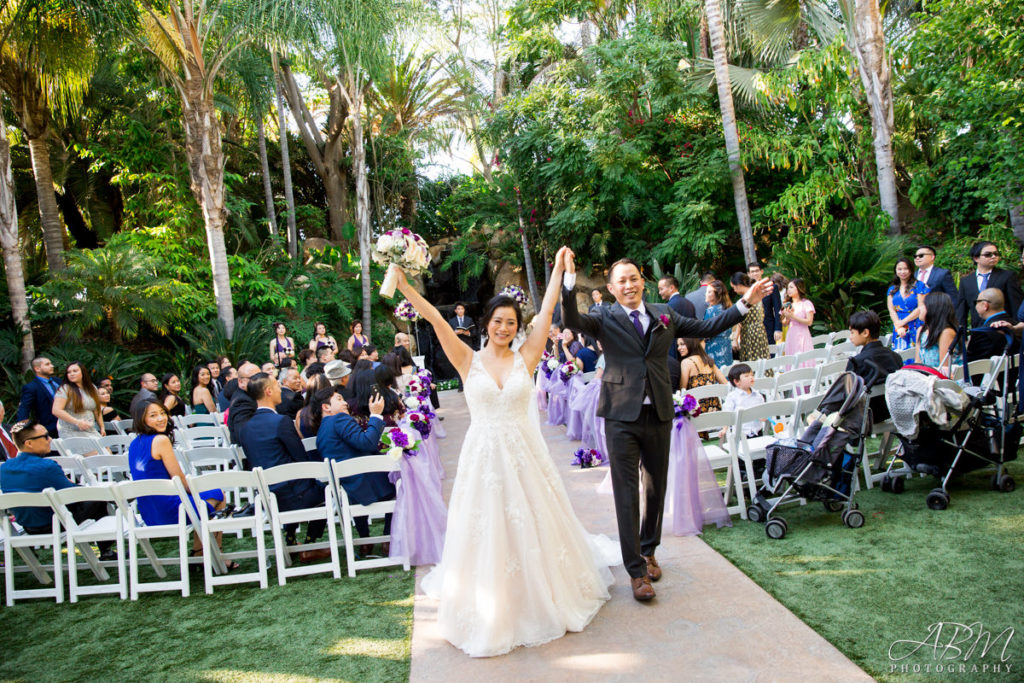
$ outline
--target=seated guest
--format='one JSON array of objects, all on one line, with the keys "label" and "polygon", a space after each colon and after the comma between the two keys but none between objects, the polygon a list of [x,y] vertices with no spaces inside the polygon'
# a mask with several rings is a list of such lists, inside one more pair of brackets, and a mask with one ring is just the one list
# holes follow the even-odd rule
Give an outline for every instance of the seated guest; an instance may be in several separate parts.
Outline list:
[{"label": "seated guest", "polygon": [[[178,476],[187,492],[189,489],[185,475],[174,451],[173,442],[174,436],[170,416],[164,404],[157,400],[137,404],[132,416],[134,430],[137,436],[131,440],[128,451],[129,473],[132,480],[162,479],[168,480]],[[141,496],[137,501],[138,512],[147,526],[177,524],[181,500],[178,496],[166,495]],[[217,489],[199,492],[197,497],[205,502],[212,517],[226,508],[223,492]],[[201,552],[201,540],[197,531],[193,543],[193,556]],[[228,568],[237,569],[237,563],[230,562]],[[193,508],[198,504],[193,494]]]},{"label": "seated guest", "polygon": [[[350,415],[346,401],[336,389],[331,393],[322,392],[315,398],[324,417],[317,432],[317,448],[325,459],[341,461],[362,456],[379,454],[380,450],[380,440],[384,427],[383,412],[385,408],[385,399],[377,392],[369,399],[367,424],[363,426]],[[373,472],[365,474],[352,476],[339,480],[351,503],[367,505],[375,502],[394,499],[396,492],[386,472]],[[364,538],[370,535],[367,516],[353,518],[359,537]],[[390,534],[391,514],[386,514],[384,522],[384,535]]]},{"label": "seated guest", "polygon": [[[37,421],[30,419],[16,423],[12,429],[12,437],[17,450],[16,456],[0,464],[0,490],[6,493],[27,492],[38,493],[49,487],[59,490],[77,486],[66,478],[62,469],[55,461],[48,459],[51,438],[46,428]],[[23,507],[12,510],[16,521],[30,534],[52,533],[52,512],[50,508]],[[68,508],[77,523],[90,519],[98,520],[108,515],[106,504],[100,501],[86,501],[69,504]],[[112,549],[113,541],[97,542],[102,562],[116,559],[116,552]]]},{"label": "seated guest", "polygon": [[129,409],[129,413],[133,414],[137,405],[140,403],[157,399],[157,392],[160,388],[160,383],[156,376],[151,373],[143,373],[139,380],[139,390],[133,397],[130,403]]},{"label": "seated guest", "polygon": [[[1006,350],[1008,329],[998,330],[1005,323],[1012,326],[1016,321],[1005,310],[1005,298],[1002,290],[992,287],[981,290],[974,304],[974,310],[982,324],[971,331],[966,349],[967,362],[1002,355]],[[1014,355],[1019,349],[1019,342],[1011,333],[1009,353]]]},{"label": "seated guest", "polygon": [[316,350],[316,362],[320,363],[325,365],[331,361],[336,359],[336,353],[334,349],[325,346]]},{"label": "seated guest", "polygon": [[[237,369],[230,366],[222,370],[221,380],[223,383],[221,388],[217,395],[217,407],[220,412],[224,412],[229,408],[231,399],[234,393],[237,389]],[[230,391],[227,389],[231,387]]]},{"label": "seated guest", "polygon": [[[259,372],[248,380],[246,393],[257,406],[255,413],[240,429],[240,443],[251,465],[267,469],[281,464],[321,460],[318,454],[306,451],[290,419],[277,413],[274,407],[281,403],[281,388],[276,378]],[[300,479],[273,484],[270,488],[276,498],[280,510],[285,511],[314,507],[324,505],[324,483],[313,479]],[[326,520],[313,520],[308,523],[305,543],[314,543],[320,538],[326,527]],[[330,558],[330,549],[320,549],[300,552],[299,561],[310,562]],[[288,545],[295,545],[296,525],[286,525],[285,529]]]},{"label": "seated guest", "polygon": [[161,390],[158,395],[170,415],[180,417],[186,415],[185,404],[180,397],[181,381],[179,377],[176,373],[166,373],[161,380]]},{"label": "seated guest", "polygon": [[259,372],[259,368],[251,362],[244,361],[238,370],[237,386],[231,395],[231,402],[227,410],[227,423],[232,444],[240,444],[240,429],[256,412],[257,405],[247,392],[250,379]]},{"label": "seated guest", "polygon": [[282,403],[276,408],[279,413],[293,419],[304,404],[303,392],[305,388],[305,384],[300,374],[296,368],[288,368],[280,370],[279,381],[282,387]]},{"label": "seated guest", "polygon": [[[869,390],[875,386],[883,386],[888,375],[903,367],[903,361],[899,354],[883,345],[879,340],[881,321],[878,315],[872,311],[862,310],[851,315],[849,321],[850,340],[855,346],[862,347],[859,353],[849,358],[846,370],[859,376],[865,381],[865,388]],[[884,396],[876,396],[871,401],[870,406],[877,423],[889,418],[889,412]]]},{"label": "seated guest", "polygon": [[300,351],[298,357],[298,363],[302,370],[302,376],[304,380],[306,377],[306,369],[310,363],[315,361],[315,351],[307,348]]},{"label": "seated guest", "polygon": [[115,409],[110,405],[111,401],[111,392],[109,388],[104,386],[97,386],[97,393],[99,400],[101,417],[104,422],[108,422],[120,419]]},{"label": "seated guest", "polygon": [[190,380],[191,392],[191,405],[193,414],[212,414],[216,412],[216,408],[212,386],[212,374],[207,364],[200,364],[193,369]]},{"label": "seated guest", "polygon": [[0,462],[17,457],[18,449],[11,435],[4,426],[5,409],[2,401],[0,401]]},{"label": "seated guest", "polygon": [[311,378],[307,383],[303,407],[297,413],[294,420],[296,430],[302,439],[315,437],[319,423],[315,416],[315,395],[323,391],[333,389],[332,385],[324,373],[319,373]]},{"label": "seated guest", "polygon": [[[726,397],[723,410],[733,412],[752,407],[765,403],[765,398],[760,392],[753,390],[755,375],[750,365],[743,363],[737,363],[730,368],[727,379],[733,388],[729,392]],[[760,435],[763,421],[755,421],[742,424],[743,434],[747,437],[754,437]],[[724,439],[729,428],[722,428],[719,434],[719,439]]]},{"label": "seated guest", "polygon": [[955,308],[951,298],[943,291],[934,291],[925,296],[921,309],[921,318],[923,322],[918,334],[917,351],[914,362],[937,369],[948,377],[953,363],[952,358],[957,355],[957,350],[952,346],[956,337],[957,323]]},{"label": "seated guest", "polygon": [[211,380],[209,389],[213,396],[214,400],[216,400],[223,389],[222,371],[218,362],[214,361],[207,361],[205,364],[210,372]]}]

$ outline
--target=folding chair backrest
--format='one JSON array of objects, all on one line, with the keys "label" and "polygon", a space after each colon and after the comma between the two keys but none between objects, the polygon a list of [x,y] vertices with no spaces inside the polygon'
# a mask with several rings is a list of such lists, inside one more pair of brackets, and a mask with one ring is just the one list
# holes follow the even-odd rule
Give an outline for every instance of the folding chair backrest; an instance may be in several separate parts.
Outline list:
[{"label": "folding chair backrest", "polygon": [[68,479],[77,484],[87,483],[91,483],[92,479],[90,474],[84,465],[82,456],[54,456],[47,459],[54,461],[60,465]]},{"label": "folding chair backrest", "polygon": [[813,386],[817,377],[817,367],[811,367],[809,368],[797,368],[786,372],[778,376],[775,388],[775,396],[780,398],[785,392],[795,391],[796,388],[807,386],[813,390]]},{"label": "folding chair backrest", "polygon": [[910,348],[895,352],[905,361],[915,359],[916,351],[915,346]]},{"label": "folding chair backrest", "polygon": [[830,348],[828,357],[830,361],[841,359],[846,359],[858,353],[859,347],[848,341],[846,341],[834,345]]},{"label": "folding chair backrest", "polygon": [[302,439],[302,443],[305,450],[309,452],[317,449],[316,441],[316,437],[314,436],[312,437],[307,437]]},{"label": "folding chair backrest", "polygon": [[84,455],[95,452],[103,452],[98,442],[98,438],[84,436],[78,437],[66,437],[59,439],[59,444],[57,444],[58,452],[63,452],[64,455]]},{"label": "folding chair backrest", "polygon": [[797,354],[793,357],[794,365],[798,367],[804,363],[813,361],[816,364],[823,363],[828,357],[830,349],[824,348],[817,348]]},{"label": "folding chair backrest", "polygon": [[231,447],[201,447],[197,448],[187,448],[180,451],[182,458],[194,474],[206,474],[203,470],[212,469],[220,471],[225,471],[233,467],[241,469],[241,464],[238,459],[235,449]]},{"label": "folding chair backrest", "polygon": [[133,435],[110,434],[99,439],[99,445],[108,452],[115,455],[122,454],[127,454],[128,448],[134,437]]},{"label": "folding chair backrest", "polygon": [[808,416],[815,412],[827,392],[821,392],[816,394],[800,396],[797,400],[797,405],[794,414],[792,424],[794,433],[798,434],[809,425]]},{"label": "folding chair backrest", "polygon": [[206,425],[181,430],[181,434],[183,438],[183,445],[187,448],[220,447],[226,447],[230,446],[228,434],[222,426],[212,425],[214,426]]},{"label": "folding chair backrest", "polygon": [[817,367],[818,372],[815,384],[819,392],[822,387],[830,386],[836,377],[844,371],[848,361],[844,359],[827,362]]},{"label": "folding chair backrest", "polygon": [[714,431],[719,430],[724,427],[732,427],[735,423],[737,413],[734,411],[716,411],[714,412],[705,412],[691,419],[691,424],[697,433],[708,431]]},{"label": "folding chair backrest", "polygon": [[129,477],[129,463],[127,455],[96,455],[83,458],[82,464],[95,481],[102,483],[113,483],[120,477],[125,478]]},{"label": "folding chair backrest", "polygon": [[111,425],[114,427],[118,434],[125,435],[133,431],[133,421],[130,419],[119,420],[111,421]]},{"label": "folding chair backrest", "polygon": [[31,507],[35,507],[44,508],[52,511],[51,500],[45,493],[25,492],[11,492],[7,493],[0,493],[0,514],[6,518],[9,514],[13,514],[14,508]]},{"label": "folding chair backrest", "polygon": [[139,497],[156,495],[161,496],[178,496],[182,503],[181,507],[185,512],[187,522],[198,527],[198,518],[191,504],[188,504],[188,495],[179,477],[168,479],[129,480],[117,483],[112,488],[115,497],[128,524],[137,525],[138,520],[130,503]]},{"label": "folding chair backrest", "polygon": [[765,377],[755,378],[752,389],[762,394],[766,400],[772,400],[776,390],[777,376],[773,376],[771,377]]},{"label": "folding chair backrest", "polygon": [[314,462],[289,463],[259,470],[259,476],[267,487],[283,482],[304,479],[316,479],[327,481],[331,478],[330,468],[324,460]]},{"label": "folding chair backrest", "polygon": [[768,418],[777,423],[781,423],[790,429],[792,422],[792,417],[796,409],[796,401],[792,399],[781,399],[739,410],[737,416],[737,424],[743,424]]},{"label": "folding chair backrest", "polygon": [[182,416],[175,416],[176,425],[181,429],[189,429],[198,426],[219,426],[216,414],[193,414]]},{"label": "folding chair backrest", "polygon": [[850,339],[851,335],[850,331],[848,329],[837,331],[832,333],[831,337],[832,345],[834,346],[843,342],[846,342]]},{"label": "folding chair backrest", "polygon": [[96,486],[82,486],[72,487],[60,490],[52,490],[48,489],[52,507],[60,513],[63,524],[67,525],[74,520],[66,506],[78,503],[96,501],[116,505],[117,501],[112,485],[98,485]]},{"label": "folding chair backrest", "polygon": [[762,376],[766,374],[769,369],[776,373],[781,368],[791,365],[793,361],[792,357],[788,357],[783,355],[778,355],[772,358],[762,360],[757,375]]},{"label": "folding chair backrest", "polygon": [[399,470],[399,462],[387,455],[376,455],[353,458],[342,461],[330,461],[333,478],[337,479],[374,472],[390,472]]},{"label": "folding chair backrest", "polygon": [[811,339],[812,346],[816,348],[821,347],[826,347],[831,344],[832,337],[831,333],[814,335]]},{"label": "folding chair backrest", "polygon": [[696,387],[684,391],[698,400],[705,398],[716,397],[723,400],[728,393],[730,388],[729,384],[712,384]]},{"label": "folding chair backrest", "polygon": [[231,470],[229,471],[215,471],[194,475],[188,475],[187,479],[190,490],[197,492],[214,489],[232,489],[236,488],[259,489],[259,477],[255,472],[243,470]]}]

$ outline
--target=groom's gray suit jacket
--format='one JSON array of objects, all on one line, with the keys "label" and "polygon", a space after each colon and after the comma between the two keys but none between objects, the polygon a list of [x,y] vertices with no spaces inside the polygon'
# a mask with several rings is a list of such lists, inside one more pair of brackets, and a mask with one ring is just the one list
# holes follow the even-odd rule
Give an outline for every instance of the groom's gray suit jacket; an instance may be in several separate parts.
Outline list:
[{"label": "groom's gray suit jacket", "polygon": [[664,304],[645,303],[650,322],[645,337],[641,338],[630,319],[619,304],[600,307],[592,314],[579,314],[572,291],[563,287],[562,297],[563,321],[566,327],[600,340],[605,356],[605,366],[597,411],[598,416],[617,421],[632,422],[639,418],[646,392],[655,408],[659,419],[670,422],[675,415],[671,396],[674,389],[670,383],[667,359],[670,346],[678,337],[710,338],[740,322],[744,318],[735,305],[716,318],[705,321],[685,318]]}]

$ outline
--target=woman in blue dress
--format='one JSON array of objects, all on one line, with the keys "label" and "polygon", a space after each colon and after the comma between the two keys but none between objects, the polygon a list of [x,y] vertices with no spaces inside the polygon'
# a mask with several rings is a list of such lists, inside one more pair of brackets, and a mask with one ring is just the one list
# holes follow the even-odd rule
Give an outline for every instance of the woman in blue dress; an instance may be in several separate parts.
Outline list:
[{"label": "woman in blue dress", "polygon": [[[725,368],[733,364],[733,356],[732,339],[738,332],[739,325],[724,331],[717,336],[707,339],[705,345],[705,351],[711,357],[718,368]],[[715,280],[706,287],[705,296],[708,306],[705,312],[704,320],[710,320],[723,314],[732,304],[725,285],[720,280]]]},{"label": "woman in blue dress", "polygon": [[893,324],[893,333],[891,339],[891,349],[898,351],[915,347],[918,331],[922,323],[920,317],[921,307],[924,297],[930,290],[925,284],[916,280],[914,276],[914,269],[909,259],[901,257],[896,263],[894,268],[895,276],[892,284],[887,292],[887,304],[890,317]]},{"label": "woman in blue dress", "polygon": [[934,368],[948,376],[952,367],[955,363],[956,349],[952,345],[956,336],[957,320],[952,301],[946,293],[937,291],[926,295],[923,299],[920,319],[922,323],[918,337],[918,345],[915,362]]},{"label": "woman in blue dress", "polygon": [[[162,479],[168,480],[178,476],[188,492],[188,487],[185,476],[173,450],[173,435],[167,410],[163,404],[156,400],[138,402],[132,414],[136,435],[129,445],[128,455],[131,480]],[[178,524],[178,512],[181,502],[178,496],[153,495],[138,497],[137,502],[138,512],[147,526]],[[225,509],[224,494],[218,489],[200,492],[197,497],[205,501],[211,516]],[[197,532],[194,539],[192,556],[200,554],[202,550],[201,540]],[[237,563],[229,562],[228,569],[237,568]],[[191,502],[196,505],[195,495]]]}]

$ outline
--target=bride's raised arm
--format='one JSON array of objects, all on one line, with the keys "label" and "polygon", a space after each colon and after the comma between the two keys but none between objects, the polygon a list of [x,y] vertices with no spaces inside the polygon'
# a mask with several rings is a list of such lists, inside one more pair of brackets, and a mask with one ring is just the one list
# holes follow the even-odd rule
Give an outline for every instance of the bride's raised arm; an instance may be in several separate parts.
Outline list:
[{"label": "bride's raised arm", "polygon": [[439,311],[428,301],[409,283],[403,270],[394,264],[388,267],[395,270],[397,275],[397,287],[416,310],[433,328],[447,357],[460,376],[465,379],[471,364],[473,351],[468,345],[461,341]]},{"label": "bride's raised arm", "polygon": [[540,309],[533,320],[533,331],[520,348],[520,352],[528,371],[532,373],[543,353],[546,343],[554,308],[558,300],[563,283],[563,274],[565,270],[565,258],[569,248],[564,246],[558,250],[548,285]]}]

